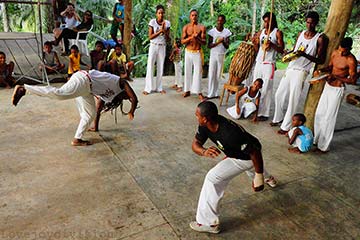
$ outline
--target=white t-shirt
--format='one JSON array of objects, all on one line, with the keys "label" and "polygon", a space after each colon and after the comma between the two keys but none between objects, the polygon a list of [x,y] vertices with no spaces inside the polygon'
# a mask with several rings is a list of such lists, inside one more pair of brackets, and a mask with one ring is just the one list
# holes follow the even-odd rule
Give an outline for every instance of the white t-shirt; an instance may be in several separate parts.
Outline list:
[{"label": "white t-shirt", "polygon": [[[151,19],[149,23],[149,26],[153,28],[154,33],[159,32],[162,26],[157,23],[156,19]],[[163,44],[167,44],[166,43],[165,35],[163,34],[161,35],[160,35],[155,38],[150,40],[151,43]],[[170,22],[168,20],[164,20],[165,22],[165,26],[166,30],[170,28]]]},{"label": "white t-shirt", "polygon": [[[217,39],[222,37],[225,38],[230,37],[232,34],[229,29],[225,28],[220,32],[216,28],[211,29],[207,34],[213,38],[213,42],[214,44],[217,40]],[[213,53],[220,54],[225,54],[226,50],[226,49],[223,44],[222,44],[217,45],[217,46],[210,49],[210,54],[215,54]]]},{"label": "white t-shirt", "polygon": [[116,75],[105,72],[103,72],[95,70],[89,70],[89,75],[91,79],[91,83],[92,85],[91,90],[92,94],[100,97],[103,101],[107,102],[111,102],[115,96],[116,96],[123,91],[120,87],[119,82],[120,77]]}]

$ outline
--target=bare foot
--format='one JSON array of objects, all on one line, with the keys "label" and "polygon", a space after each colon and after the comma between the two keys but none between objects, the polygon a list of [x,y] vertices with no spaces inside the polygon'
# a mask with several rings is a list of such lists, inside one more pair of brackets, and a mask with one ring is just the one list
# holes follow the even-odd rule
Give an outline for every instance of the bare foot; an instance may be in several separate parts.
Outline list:
[{"label": "bare foot", "polygon": [[187,97],[190,96],[190,91],[186,91],[188,92],[185,92],[181,95],[185,98]]},{"label": "bare foot", "polygon": [[176,91],[178,92],[182,92],[183,88],[182,90],[182,87],[178,87]]},{"label": "bare foot", "polygon": [[89,128],[88,131],[91,132],[98,132],[98,129],[97,129],[93,127],[91,128]]},{"label": "bare foot", "polygon": [[281,129],[276,132],[281,135],[285,135],[288,131],[286,131]]},{"label": "bare foot", "polygon": [[86,146],[91,145],[93,144],[89,141],[84,140],[80,139],[74,139],[71,143],[72,146]]},{"label": "bare foot", "polygon": [[313,152],[318,153],[325,154],[329,152],[327,151],[323,151],[318,148],[317,148],[313,150]]},{"label": "bare foot", "polygon": [[295,148],[288,148],[288,151],[292,153],[296,153],[300,154],[301,152],[297,147]]},{"label": "bare foot", "polygon": [[209,98],[203,96],[202,94],[198,94],[198,97],[200,101],[205,101]]},{"label": "bare foot", "polygon": [[144,94],[142,95],[148,95],[149,93],[145,91],[141,92]]},{"label": "bare foot", "polygon": [[267,121],[269,117],[261,116],[259,116],[258,119],[260,121]]},{"label": "bare foot", "polygon": [[271,127],[280,126],[282,122],[283,121],[278,122],[274,123],[276,122],[270,122],[269,124]]},{"label": "bare foot", "polygon": [[221,98],[219,96],[216,96],[212,97],[206,97],[206,99],[216,99]]},{"label": "bare foot", "polygon": [[161,90],[160,93],[162,94],[166,94],[166,91],[165,90]]}]

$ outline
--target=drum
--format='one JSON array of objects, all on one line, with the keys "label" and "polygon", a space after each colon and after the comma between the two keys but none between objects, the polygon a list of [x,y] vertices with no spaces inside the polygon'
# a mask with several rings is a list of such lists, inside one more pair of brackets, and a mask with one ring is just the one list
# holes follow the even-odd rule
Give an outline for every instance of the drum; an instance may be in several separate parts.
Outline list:
[{"label": "drum", "polygon": [[251,70],[255,60],[256,54],[255,48],[254,48],[253,44],[244,42],[241,42],[233,58],[232,59],[229,70],[229,83],[232,85],[238,85],[247,78]]}]

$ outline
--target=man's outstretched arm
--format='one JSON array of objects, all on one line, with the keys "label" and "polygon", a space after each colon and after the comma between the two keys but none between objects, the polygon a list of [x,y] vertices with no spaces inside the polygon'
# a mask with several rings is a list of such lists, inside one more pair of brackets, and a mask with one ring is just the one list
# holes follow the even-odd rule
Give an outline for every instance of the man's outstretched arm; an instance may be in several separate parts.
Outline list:
[{"label": "man's outstretched arm", "polygon": [[126,80],[120,79],[120,86],[125,92],[129,99],[131,103],[131,108],[128,114],[129,115],[129,119],[132,120],[134,117],[134,113],[137,107],[138,101],[137,97],[135,93],[129,84]]},{"label": "man's outstretched arm", "polygon": [[91,131],[97,132],[99,129],[99,123],[101,115],[101,112],[104,106],[104,101],[97,97],[96,98],[96,115],[94,121],[94,126],[88,130]]}]

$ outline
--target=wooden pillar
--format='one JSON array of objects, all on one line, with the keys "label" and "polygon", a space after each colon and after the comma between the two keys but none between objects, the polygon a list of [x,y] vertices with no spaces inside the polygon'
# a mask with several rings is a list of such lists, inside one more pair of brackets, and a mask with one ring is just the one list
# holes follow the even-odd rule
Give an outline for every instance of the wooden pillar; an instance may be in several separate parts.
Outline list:
[{"label": "wooden pillar", "polygon": [[[316,66],[316,69],[322,68],[327,66],[330,60],[331,55],[334,50],[338,47],[340,42],[343,38],[346,32],[350,18],[353,4],[355,0],[332,0],[331,3],[325,28],[324,32],[328,38],[329,42],[327,50],[326,60],[324,64]],[[305,103],[304,112],[307,119],[305,125],[313,131],[314,123],[314,117],[317,106],[322,92],[325,84],[325,80],[321,82],[310,86]]]},{"label": "wooden pillar", "polygon": [[124,32],[124,36],[123,43],[125,47],[125,53],[128,59],[130,58],[131,54],[131,48],[130,43],[131,39],[132,23],[132,0],[126,0],[125,3],[125,15]]}]

